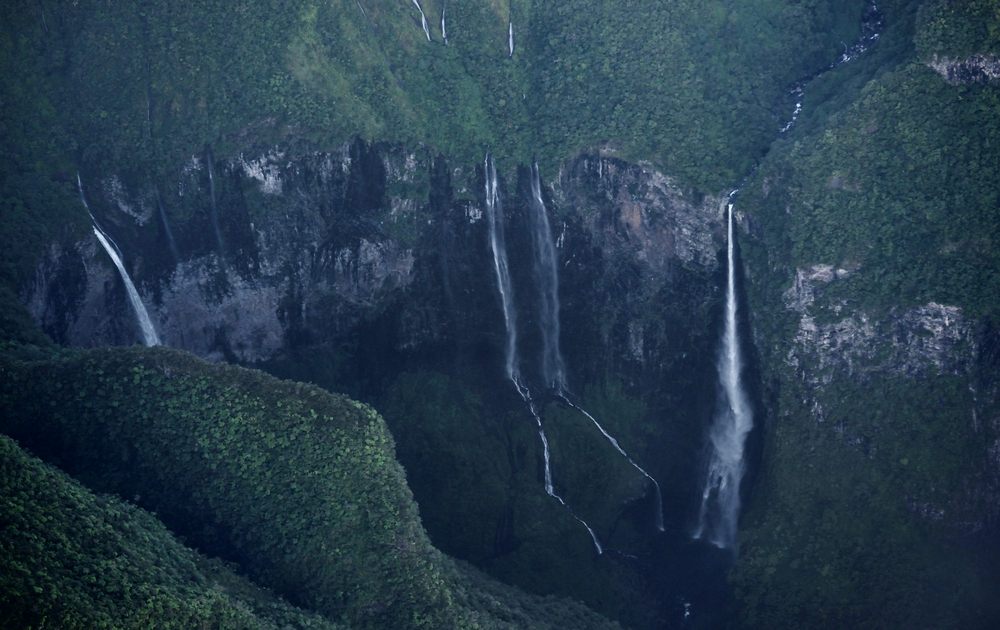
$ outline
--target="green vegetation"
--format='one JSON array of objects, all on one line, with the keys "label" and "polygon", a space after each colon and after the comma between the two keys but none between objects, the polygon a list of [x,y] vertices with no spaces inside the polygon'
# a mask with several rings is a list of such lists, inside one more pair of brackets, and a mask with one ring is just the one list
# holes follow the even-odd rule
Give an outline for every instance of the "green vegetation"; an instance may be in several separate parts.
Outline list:
[{"label": "green vegetation", "polygon": [[[690,190],[711,193],[731,187],[763,161],[737,200],[753,229],[743,245],[750,303],[769,407],[763,461],[733,580],[742,624],[755,627],[968,626],[996,615],[994,557],[976,558],[955,533],[951,513],[982,508],[965,493],[986,464],[976,458],[996,435],[969,431],[967,382],[947,375],[907,383],[902,377],[838,375],[816,392],[785,360],[799,316],[781,307],[797,268],[825,262],[852,270],[851,278],[830,285],[813,310],[825,321],[856,310],[877,317],[930,300],[959,306],[974,321],[1000,317],[1000,92],[996,84],[950,85],[924,64],[932,57],[1000,52],[1000,7],[996,0],[885,0],[889,28],[869,56],[810,83],[803,117],[793,131],[772,143],[791,106],[788,86],[828,65],[857,34],[863,0],[464,1],[449,3],[449,47],[439,41],[440,0],[423,0],[435,41],[428,44],[408,0],[209,1],[196,3],[17,0],[0,7],[0,325],[0,427],[88,488],[39,463],[2,437],[0,619],[5,625],[146,626],[172,620],[179,626],[598,627],[608,624],[575,602],[525,596],[441,555],[425,535],[386,426],[373,410],[341,396],[165,350],[56,351],[33,326],[17,301],[47,247],[85,234],[88,223],[73,186],[77,169],[95,184],[114,173],[135,190],[175,183],[182,166],[209,148],[222,160],[272,145],[329,149],[355,138],[431,148],[455,166],[475,165],[490,148],[507,170],[536,156],[548,174],[584,148],[605,147],[628,159],[650,161]],[[581,528],[539,490],[537,438],[521,407],[487,405],[464,375],[443,375],[416,366],[379,391],[413,484],[424,492],[427,528],[440,548],[479,561],[497,576],[537,591],[573,591],[600,609],[640,617],[637,592],[596,561],[571,555],[589,544]],[[634,524],[610,522],[644,483],[577,415],[551,405],[546,409],[560,489],[599,529],[635,542]],[[676,428],[651,430],[653,416],[698,409],[670,391],[661,410],[616,385],[591,386],[585,400],[630,451]],[[301,360],[288,371],[337,386],[363,349],[351,346]],[[700,324],[697,309],[677,327],[657,305],[648,322],[663,338]],[[609,323],[628,298],[609,292],[585,303]],[[416,215],[389,225],[388,235],[408,245],[420,241]],[[252,212],[281,212],[285,198],[247,196]],[[460,503],[479,518],[455,525],[438,506]],[[518,53],[506,58],[507,16],[514,19]],[[611,365],[598,346],[580,372]],[[182,546],[174,537],[233,564],[226,567]],[[296,610],[256,586],[265,586],[310,612]],[[826,411],[824,423],[812,422],[812,400]],[[426,189],[388,191],[423,200]],[[149,513],[93,491],[117,495],[155,513]]]},{"label": "green vegetation", "polygon": [[[997,315],[1000,224],[1000,91],[995,84],[951,85],[923,63],[933,53],[964,55],[992,50],[1000,19],[995,2],[940,2],[891,4],[889,28],[867,62],[839,69],[820,81],[826,95],[845,90],[774,148],[740,198],[739,206],[753,217],[755,229],[742,245],[753,280],[747,288],[771,402],[761,471],[743,527],[741,557],[732,576],[741,615],[751,627],[987,627],[998,619],[995,547],[974,535],[974,524],[990,510],[973,488],[981,484],[995,430],[973,426],[975,366],[969,373],[906,375],[860,365],[823,375],[820,384],[803,380],[801,372],[816,374],[816,358],[805,352],[798,367],[790,364],[787,353],[801,314],[782,308],[784,291],[792,285],[795,269],[822,263],[850,269],[852,274],[821,289],[809,313],[824,323],[862,314],[874,320],[930,301],[958,306],[972,322],[987,321]],[[836,361],[837,347],[826,350]]]},{"label": "green vegetation", "polygon": [[964,306],[978,315],[1000,305],[1000,279],[994,271],[1000,266],[1000,193],[995,185],[1000,139],[1000,90],[981,86],[951,86],[928,68],[912,63],[866,86],[857,102],[831,120],[821,131],[783,146],[764,171],[769,193],[759,187],[748,194],[751,205],[759,207],[771,257],[787,250],[790,265],[806,266],[822,262],[861,268],[849,291],[862,305],[881,307],[922,303],[932,300]]},{"label": "green vegetation", "polygon": [[922,379],[911,384],[885,378],[864,385],[850,385],[843,379],[817,396],[829,415],[819,424],[797,410],[797,396],[809,395],[797,389],[783,394],[779,407],[795,414],[773,423],[755,507],[745,519],[741,558],[732,577],[746,627],[911,627],[915,628],[976,627],[1000,614],[994,595],[1000,585],[993,569],[995,558],[963,546],[945,523],[982,514],[985,506],[962,507],[967,485],[984,463],[971,454],[983,452],[983,436],[975,436],[967,429],[969,398],[966,384],[957,378]]},{"label": "green vegetation", "polygon": [[[574,518],[543,491],[542,452],[535,426],[521,400],[503,384],[492,392],[492,404],[487,406],[467,380],[434,372],[420,371],[401,374],[390,386],[381,407],[399,445],[399,460],[406,466],[409,481],[420,500],[424,523],[435,544],[448,553],[473,561],[496,577],[532,592],[572,594],[593,608],[626,622],[644,625],[653,608],[636,594],[635,584],[626,589],[614,579],[613,565],[593,555],[590,536]],[[644,487],[641,476],[627,465],[583,416],[552,404],[544,411],[557,490],[604,537],[617,525],[615,543],[629,546],[642,543],[626,523],[616,521],[623,503],[642,495]],[[608,397],[593,396],[607,406],[620,402],[622,413],[635,402],[617,390]],[[615,430],[617,422],[639,426],[638,414],[618,414],[607,423]],[[642,520],[652,526],[652,511]],[[452,518],[457,512],[463,516],[459,525]],[[626,430],[617,432],[628,443]]]},{"label": "green vegetation", "polygon": [[920,7],[920,28],[916,38],[916,44],[922,58],[928,58],[935,54],[955,58],[963,58],[975,54],[990,53],[995,54],[1000,53],[1000,3],[996,0],[931,0]]},{"label": "green vegetation", "polygon": [[705,2],[690,0],[663,2],[600,3],[576,0],[556,3],[539,3],[532,23],[531,52],[539,62],[533,74],[529,102],[544,154],[561,157],[604,142],[622,150],[626,157],[651,160],[673,176],[704,191],[719,191],[739,181],[768,148],[792,105],[785,96],[790,85],[829,64],[839,52],[841,42],[855,39],[864,2],[829,3],[812,1],[787,3],[759,0],[748,2]]},{"label": "green vegetation", "polygon": [[299,611],[241,578],[217,561],[210,561],[184,546],[151,514],[116,498],[93,494],[60,472],[24,452],[11,439],[0,435],[0,624],[7,628],[174,628],[181,630],[197,627],[238,628],[339,628],[316,614]]},{"label": "green vegetation", "polygon": [[[199,549],[238,564],[250,578],[302,606],[356,627],[423,627],[502,626],[532,616],[529,625],[599,627],[608,623],[577,604],[555,600],[541,601],[494,585],[477,593],[468,582],[486,582],[457,567],[430,545],[423,531],[402,472],[394,458],[392,441],[380,417],[368,407],[310,386],[279,381],[255,371],[209,365],[177,351],[135,349],[69,353],[62,358],[24,363],[8,359],[2,364],[2,430],[98,491],[133,498]],[[501,601],[489,593],[506,593],[512,600]]]}]

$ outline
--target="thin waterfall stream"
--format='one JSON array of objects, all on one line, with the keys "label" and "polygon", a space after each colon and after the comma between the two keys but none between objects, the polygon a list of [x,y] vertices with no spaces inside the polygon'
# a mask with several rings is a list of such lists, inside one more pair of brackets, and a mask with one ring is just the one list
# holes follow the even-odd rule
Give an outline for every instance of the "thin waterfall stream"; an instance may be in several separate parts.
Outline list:
[{"label": "thin waterfall stream", "polygon": [[218,217],[213,161],[214,163],[214,157],[210,148],[206,152],[207,169],[209,182],[210,202],[210,217],[218,251],[219,257],[224,259],[224,247]]},{"label": "thin waterfall stream", "polygon": [[542,362],[542,371],[546,384],[564,404],[582,414],[594,424],[602,435],[629,464],[653,484],[655,499],[655,525],[658,531],[664,531],[662,496],[658,482],[633,460],[614,437],[585,409],[572,401],[567,382],[565,364],[561,351],[560,338],[561,334],[558,265],[555,245],[545,204],[542,195],[539,169],[536,161],[531,169],[531,187],[534,209],[533,216],[533,236],[536,274],[538,281],[540,308],[539,321],[543,343]]},{"label": "thin waterfall stream", "polygon": [[[729,193],[726,209],[727,225],[727,278],[724,324],[717,365],[720,398],[709,433],[711,451],[702,493],[697,524],[691,538],[704,539],[722,549],[733,549],[736,543],[741,503],[740,491],[746,465],[745,460],[746,440],[754,425],[753,410],[742,379],[743,360],[738,331],[738,299],[735,288],[736,263],[735,257],[734,202],[742,184]],[[803,102],[807,85],[825,73],[853,61],[868,51],[879,38],[884,20],[875,0],[870,0],[862,21],[860,37],[852,47],[844,46],[844,53],[826,68],[796,83],[790,92],[795,99],[794,109],[778,132],[779,136],[787,133],[794,127],[803,111]],[[746,181],[756,172],[759,162],[742,181]]]},{"label": "thin waterfall stream", "polygon": [[491,155],[487,154],[484,164],[485,200],[490,239],[490,243],[498,289],[501,299],[506,333],[505,340],[505,373],[528,408],[535,421],[540,441],[543,448],[544,474],[544,487],[547,494],[559,502],[587,531],[598,554],[603,554],[603,548],[593,529],[573,511],[563,498],[555,492],[551,466],[549,443],[540,414],[536,407],[530,390],[521,377],[517,354],[517,316],[506,250],[503,211],[499,196],[496,170]]},{"label": "thin waterfall stream", "polygon": [[77,182],[80,199],[91,219],[94,234],[114,264],[124,284],[133,311],[142,333],[144,344],[149,347],[156,346],[161,343],[143,302],[123,263],[120,251],[115,243],[101,228],[92,213],[85,196],[80,176],[77,172]]},{"label": "thin waterfall stream", "polygon": [[446,47],[448,44],[448,40],[446,26],[446,19],[447,1],[445,0],[442,5],[440,25],[443,43]]},{"label": "thin waterfall stream", "polygon": [[418,0],[412,0],[413,3],[418,10],[420,14],[421,20],[421,25],[428,42],[432,41],[428,23],[426,16]]}]

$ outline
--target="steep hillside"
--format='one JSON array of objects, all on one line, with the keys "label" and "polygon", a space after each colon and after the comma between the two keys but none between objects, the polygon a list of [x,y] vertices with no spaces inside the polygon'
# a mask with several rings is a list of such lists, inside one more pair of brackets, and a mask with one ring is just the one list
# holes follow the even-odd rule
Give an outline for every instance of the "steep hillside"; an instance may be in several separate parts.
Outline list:
[{"label": "steep hillside", "polygon": [[0,462],[2,493],[0,504],[0,623],[9,628],[149,628],[235,627],[250,628],[341,628],[314,613],[297,610],[240,577],[219,562],[212,562],[186,547],[151,514],[113,497],[93,494],[61,472],[26,453],[6,436],[0,436]]},{"label": "steep hillside", "polygon": [[778,144],[740,200],[746,213],[748,294],[769,406],[764,466],[749,515],[735,581],[744,614],[750,625],[834,627],[857,625],[928,627],[987,627],[1000,617],[995,601],[998,513],[997,445],[1000,413],[996,376],[1000,215],[1000,84],[974,74],[961,79],[941,66],[945,54],[954,64],[994,52],[1000,19],[996,3],[935,2],[898,7],[890,38],[915,38],[918,45],[883,69],[850,104],[801,135]]},{"label": "steep hillside", "polygon": [[283,382],[245,369],[211,366],[176,351],[105,350],[29,364],[7,360],[3,366],[3,431],[94,489],[132,498],[201,550],[235,563],[255,581],[299,604],[354,627],[442,627],[514,625],[597,627],[610,626],[578,605],[554,601],[543,604],[462,572],[428,543],[383,422],[370,408],[312,387]]}]

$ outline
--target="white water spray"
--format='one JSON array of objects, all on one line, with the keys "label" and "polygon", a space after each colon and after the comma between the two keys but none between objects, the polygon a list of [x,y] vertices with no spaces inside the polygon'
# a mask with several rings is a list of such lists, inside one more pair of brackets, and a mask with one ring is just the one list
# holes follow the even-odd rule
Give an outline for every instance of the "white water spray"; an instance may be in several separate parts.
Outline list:
[{"label": "white water spray", "polygon": [[93,231],[98,240],[109,256],[117,269],[126,289],[132,308],[142,332],[145,346],[156,346],[161,344],[151,320],[138,292],[123,264],[120,252],[112,240],[99,226],[90,209],[85,197],[79,173],[77,179],[80,198],[92,221]]},{"label": "white water spray", "polygon": [[661,490],[656,480],[634,461],[620,445],[588,411],[570,401],[565,366],[560,347],[560,307],[557,257],[546,209],[542,195],[538,164],[534,163],[532,167],[531,188],[535,208],[533,214],[533,228],[536,273],[538,280],[540,303],[540,315],[539,320],[543,342],[542,371],[546,384],[568,406],[581,413],[591,421],[616,450],[635,469],[648,479],[654,485],[656,506],[655,521],[658,531],[664,531]]},{"label": "white water spray", "polygon": [[427,19],[418,0],[412,0],[413,4],[418,10],[420,14],[421,20],[421,24],[426,37],[429,42],[431,41],[431,36]]},{"label": "white water spray", "polygon": [[517,357],[517,320],[505,243],[502,206],[499,196],[496,170],[491,156],[487,154],[484,164],[485,194],[486,209],[495,274],[501,299],[506,331],[505,358],[505,373],[526,405],[535,421],[540,441],[543,448],[544,474],[544,487],[547,494],[556,500],[581,524],[585,527],[598,554],[603,554],[603,549],[593,529],[570,508],[563,498],[556,493],[554,489],[551,467],[549,444],[540,415],[534,404],[530,389],[522,382]]},{"label": "white water spray", "polygon": [[512,20],[510,20],[508,26],[508,43],[509,57],[512,58],[515,50],[514,43],[514,32]]},{"label": "white water spray", "polygon": [[717,367],[723,400],[715,416],[710,434],[712,452],[702,498],[698,525],[693,537],[697,539],[706,538],[719,548],[731,548],[735,545],[740,506],[740,486],[745,469],[744,456],[746,438],[753,427],[752,409],[741,381],[742,360],[738,336],[737,317],[737,301],[735,285],[735,258],[733,204],[728,203],[727,283],[723,339]]}]

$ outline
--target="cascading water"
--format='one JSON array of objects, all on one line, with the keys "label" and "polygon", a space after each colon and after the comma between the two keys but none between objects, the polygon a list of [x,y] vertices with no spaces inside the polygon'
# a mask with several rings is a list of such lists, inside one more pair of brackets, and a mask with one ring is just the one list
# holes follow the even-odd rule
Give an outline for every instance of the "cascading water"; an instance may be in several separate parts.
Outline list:
[{"label": "cascading water", "polygon": [[85,197],[81,179],[79,173],[77,175],[78,189],[81,201],[88,212],[92,221],[93,232],[117,269],[126,289],[129,300],[143,336],[144,344],[149,347],[160,345],[160,341],[151,320],[138,292],[124,266],[119,250],[110,238],[99,226],[90,209]]},{"label": "cascading water", "polygon": [[731,548],[735,545],[740,506],[740,488],[745,468],[744,455],[746,438],[753,427],[752,409],[741,380],[742,360],[738,335],[733,206],[731,201],[727,207],[728,218],[727,255],[727,283],[723,337],[717,367],[722,398],[710,431],[712,451],[703,492],[698,524],[693,536],[696,540],[704,538],[719,548]]},{"label": "cascading water", "polygon": [[431,42],[431,36],[427,19],[418,0],[411,0],[420,13],[421,21],[422,28],[428,41]]},{"label": "cascading water", "polygon": [[662,497],[659,485],[654,478],[638,465],[593,416],[580,406],[571,402],[567,384],[565,365],[561,352],[560,341],[560,308],[557,257],[546,207],[542,196],[539,169],[536,161],[532,167],[531,188],[534,204],[533,221],[534,261],[539,290],[540,306],[539,322],[541,330],[543,350],[542,355],[542,371],[546,386],[553,390],[558,398],[568,406],[580,412],[594,424],[600,432],[627,461],[634,468],[649,480],[654,485],[656,505],[655,522],[658,530],[663,531]]},{"label": "cascading water", "polygon": [[508,43],[509,57],[512,58],[515,50],[514,45],[514,32],[512,20],[510,20],[508,24]]},{"label": "cascading water", "polygon": [[446,28],[446,16],[447,2],[444,2],[442,6],[441,20],[440,25],[443,43],[446,47],[448,44],[448,40]]},{"label": "cascading water", "polygon": [[548,441],[540,415],[534,403],[530,390],[521,378],[517,355],[517,319],[513,296],[513,289],[509,271],[504,231],[502,206],[499,196],[496,170],[491,156],[487,154],[484,165],[485,193],[485,202],[489,228],[490,242],[498,288],[501,299],[506,331],[505,356],[505,373],[527,406],[536,423],[539,438],[543,448],[544,474],[544,485],[546,493],[560,503],[587,531],[598,554],[603,554],[603,549],[593,529],[570,508],[563,498],[555,492],[553,482]]},{"label": "cascading water", "polygon": [[789,94],[795,98],[795,104],[793,112],[789,120],[780,129],[781,134],[786,133],[793,128],[802,112],[806,85],[818,76],[856,59],[867,51],[880,37],[880,31],[885,22],[875,0],[871,0],[863,18],[860,37],[853,46],[849,47],[845,44],[843,53],[837,60],[816,74],[801,81],[793,87]]}]

